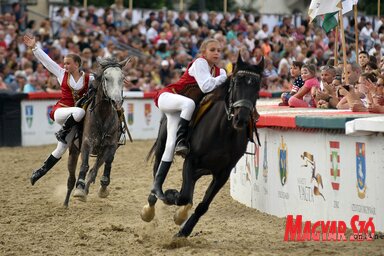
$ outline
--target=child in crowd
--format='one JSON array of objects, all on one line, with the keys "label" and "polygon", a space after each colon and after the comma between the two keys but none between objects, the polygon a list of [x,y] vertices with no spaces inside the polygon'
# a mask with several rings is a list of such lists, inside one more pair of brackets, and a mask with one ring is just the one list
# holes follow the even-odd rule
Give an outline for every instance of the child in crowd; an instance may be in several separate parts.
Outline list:
[{"label": "child in crowd", "polygon": [[298,92],[291,97],[288,101],[288,105],[291,107],[316,107],[315,100],[314,102],[314,97],[312,95],[317,88],[321,88],[318,80],[316,77],[316,66],[312,64],[304,64],[301,69],[301,76],[304,81],[304,86],[301,87]]},{"label": "child in crowd", "polygon": [[282,102],[279,103],[279,106],[288,106],[288,101],[291,97],[292,96],[297,93],[304,84],[304,81],[302,80],[301,73],[301,69],[303,65],[303,63],[302,62],[294,61],[292,65],[290,67],[290,75],[293,81],[291,91],[282,93],[281,98]]}]

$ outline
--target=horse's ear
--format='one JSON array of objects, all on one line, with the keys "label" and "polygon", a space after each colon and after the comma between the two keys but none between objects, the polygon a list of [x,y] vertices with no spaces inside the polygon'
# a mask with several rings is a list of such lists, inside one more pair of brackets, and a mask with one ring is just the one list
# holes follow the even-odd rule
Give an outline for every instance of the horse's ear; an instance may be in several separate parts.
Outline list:
[{"label": "horse's ear", "polygon": [[239,68],[243,66],[244,64],[244,62],[241,56],[240,51],[239,51],[237,60],[236,65],[237,68]]},{"label": "horse's ear", "polygon": [[257,65],[255,65],[258,69],[263,70],[264,70],[265,64],[265,60],[263,56],[261,60]]},{"label": "horse's ear", "polygon": [[129,57],[123,61],[118,64],[122,67],[123,71],[125,71],[131,68],[135,68],[138,62],[138,59],[135,57]]},{"label": "horse's ear", "polygon": [[99,66],[102,68],[105,66],[105,59],[101,58],[102,57],[97,57],[96,60]]}]

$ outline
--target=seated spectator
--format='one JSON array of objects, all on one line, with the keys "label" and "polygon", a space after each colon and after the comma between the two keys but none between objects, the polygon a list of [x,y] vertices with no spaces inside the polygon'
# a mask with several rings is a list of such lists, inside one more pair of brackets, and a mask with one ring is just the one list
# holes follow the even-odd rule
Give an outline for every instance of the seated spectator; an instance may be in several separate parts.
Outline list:
[{"label": "seated spectator", "polygon": [[363,71],[364,70],[366,65],[369,61],[369,56],[368,52],[364,51],[360,51],[358,55],[359,63],[359,64]]},{"label": "seated spectator", "polygon": [[23,92],[26,93],[34,92],[39,91],[39,88],[37,86],[37,81],[36,76],[32,75],[29,75],[27,78],[27,85],[26,83],[23,89]]},{"label": "seated spectator", "polygon": [[10,90],[5,82],[4,82],[2,77],[0,75],[0,91],[3,91]]},{"label": "seated spectator", "polygon": [[304,86],[300,88],[300,90],[288,100],[288,103],[290,107],[316,107],[314,99],[315,98],[311,95],[313,94],[313,90],[319,88],[320,86],[319,82],[316,77],[316,66],[312,64],[304,64],[301,69],[301,76],[304,81]]},{"label": "seated spectator", "polygon": [[368,112],[368,87],[367,82],[370,81],[374,83],[377,82],[377,78],[371,73],[363,73],[359,78],[358,83],[355,87],[349,86],[344,87],[340,88],[340,94],[344,96],[337,106],[338,109],[350,109],[354,112]]},{"label": "seated spectator", "polygon": [[301,77],[301,69],[304,63],[300,62],[294,61],[290,68],[290,74],[292,81],[293,79],[291,90],[290,92],[286,92],[282,93],[281,98],[282,102],[279,103],[279,106],[288,106],[288,101],[290,97],[297,93],[304,84],[304,82]]}]

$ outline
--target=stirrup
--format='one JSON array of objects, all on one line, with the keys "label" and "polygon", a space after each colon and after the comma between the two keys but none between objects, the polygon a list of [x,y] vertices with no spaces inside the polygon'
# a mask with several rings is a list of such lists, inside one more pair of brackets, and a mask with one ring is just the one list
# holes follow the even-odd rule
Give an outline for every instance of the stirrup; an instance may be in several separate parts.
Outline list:
[{"label": "stirrup", "polygon": [[63,139],[63,133],[65,133],[65,131],[61,129],[62,130],[57,131],[55,134],[57,140],[65,144],[67,144],[66,140],[65,140],[67,133],[64,137]]},{"label": "stirrup", "polygon": [[125,145],[126,143],[126,138],[125,133],[122,133],[120,136],[118,143],[118,145]]}]

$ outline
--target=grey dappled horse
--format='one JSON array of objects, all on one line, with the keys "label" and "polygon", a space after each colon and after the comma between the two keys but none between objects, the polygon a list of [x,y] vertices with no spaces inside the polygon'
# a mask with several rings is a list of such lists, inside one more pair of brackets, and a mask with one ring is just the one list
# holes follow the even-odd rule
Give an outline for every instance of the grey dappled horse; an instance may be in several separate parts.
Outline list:
[{"label": "grey dappled horse", "polygon": [[[110,182],[110,177],[111,167],[118,144],[121,133],[121,125],[120,114],[122,110],[123,98],[123,88],[124,70],[126,69],[130,59],[119,62],[112,58],[98,59],[99,69],[95,75],[95,79],[93,85],[96,91],[94,98],[87,106],[83,126],[82,135],[80,139],[81,144],[80,151],[73,141],[69,148],[69,152],[68,167],[69,175],[67,183],[67,192],[64,205],[68,206],[70,196],[76,182],[76,188],[73,195],[83,201],[85,201],[89,190],[90,183],[94,182],[99,168],[105,163],[104,171],[100,181],[101,185],[99,192],[99,197],[107,197],[109,193],[107,188]],[[79,175],[77,182],[75,177],[77,162],[81,152],[81,163]],[[89,163],[89,158],[91,154],[96,156],[96,160],[88,175]]]}]

